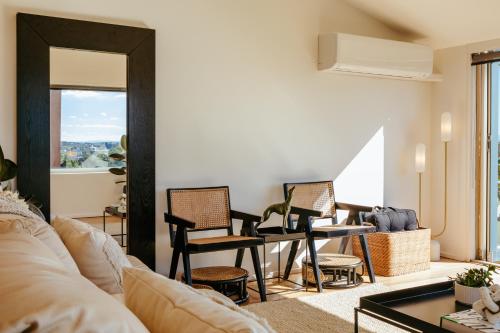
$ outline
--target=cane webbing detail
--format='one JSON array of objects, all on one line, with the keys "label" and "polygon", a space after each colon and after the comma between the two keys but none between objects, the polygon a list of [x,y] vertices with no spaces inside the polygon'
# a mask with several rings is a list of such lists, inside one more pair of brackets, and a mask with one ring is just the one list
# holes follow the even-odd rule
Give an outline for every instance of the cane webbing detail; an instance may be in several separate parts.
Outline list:
[{"label": "cane webbing detail", "polygon": [[330,180],[325,182],[305,183],[290,183],[286,185],[287,190],[295,186],[295,189],[293,193],[292,206],[320,211],[322,212],[322,217],[327,218],[336,216],[335,201],[334,197],[333,184]]},{"label": "cane webbing detail", "polygon": [[170,190],[170,204],[171,214],[181,218],[196,223],[195,229],[206,229],[225,228],[231,226],[229,200],[229,192],[228,188],[208,188],[206,189],[188,189]]}]

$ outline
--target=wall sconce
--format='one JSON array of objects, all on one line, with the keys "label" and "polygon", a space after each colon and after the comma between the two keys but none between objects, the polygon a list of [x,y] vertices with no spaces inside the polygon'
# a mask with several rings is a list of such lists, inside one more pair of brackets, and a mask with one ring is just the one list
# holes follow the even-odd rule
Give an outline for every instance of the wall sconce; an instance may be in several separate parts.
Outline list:
[{"label": "wall sconce", "polygon": [[426,164],[426,146],[422,143],[420,143],[416,145],[415,156],[415,169],[419,176],[419,199],[418,218],[420,223],[421,218],[421,214],[422,202],[421,198],[422,190],[422,174],[425,170]]}]

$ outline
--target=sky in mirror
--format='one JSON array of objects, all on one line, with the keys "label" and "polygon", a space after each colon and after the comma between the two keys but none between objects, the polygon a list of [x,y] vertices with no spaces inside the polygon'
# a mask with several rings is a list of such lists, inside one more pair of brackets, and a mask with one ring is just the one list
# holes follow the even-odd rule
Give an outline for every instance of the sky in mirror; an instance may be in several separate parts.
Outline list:
[{"label": "sky in mirror", "polygon": [[63,90],[61,94],[61,141],[74,142],[96,142],[119,141],[121,136],[126,134],[126,92],[91,91],[89,90]]}]

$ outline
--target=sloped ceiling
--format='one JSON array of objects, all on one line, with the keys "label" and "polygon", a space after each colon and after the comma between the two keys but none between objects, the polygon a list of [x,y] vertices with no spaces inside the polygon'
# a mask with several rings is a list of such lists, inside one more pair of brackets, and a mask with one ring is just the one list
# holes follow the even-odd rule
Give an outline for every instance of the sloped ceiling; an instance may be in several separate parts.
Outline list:
[{"label": "sloped ceiling", "polygon": [[385,23],[389,27],[407,36],[407,40],[429,45],[436,49],[444,48],[500,38],[500,0],[345,0],[350,5]]}]

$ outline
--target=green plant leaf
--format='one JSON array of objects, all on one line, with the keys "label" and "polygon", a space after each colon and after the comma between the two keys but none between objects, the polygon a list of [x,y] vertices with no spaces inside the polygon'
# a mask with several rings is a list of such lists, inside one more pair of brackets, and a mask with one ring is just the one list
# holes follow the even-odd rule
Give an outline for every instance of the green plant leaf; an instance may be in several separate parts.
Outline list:
[{"label": "green plant leaf", "polygon": [[121,167],[123,168],[111,168],[110,167],[109,172],[115,175],[120,175],[118,176],[125,175],[126,173],[126,167]]},{"label": "green plant leaf", "polygon": [[109,157],[119,161],[121,161],[125,159],[125,156],[122,154],[116,153],[112,153],[114,154],[110,154]]},{"label": "green plant leaf", "polygon": [[122,135],[120,140],[120,144],[123,150],[127,151],[127,137],[126,135]]},{"label": "green plant leaf", "polygon": [[1,174],[0,175],[0,181],[6,181],[15,178],[17,174],[17,166],[14,162],[10,161],[12,160],[4,159],[4,161]]},{"label": "green plant leaf", "polygon": [[2,178],[2,176],[5,171],[5,163],[4,154],[2,149],[0,145],[0,178]]}]

